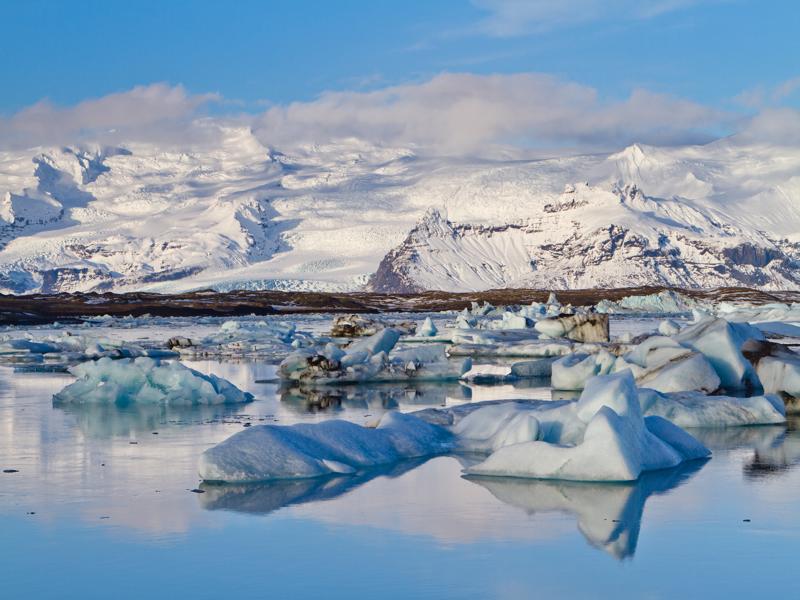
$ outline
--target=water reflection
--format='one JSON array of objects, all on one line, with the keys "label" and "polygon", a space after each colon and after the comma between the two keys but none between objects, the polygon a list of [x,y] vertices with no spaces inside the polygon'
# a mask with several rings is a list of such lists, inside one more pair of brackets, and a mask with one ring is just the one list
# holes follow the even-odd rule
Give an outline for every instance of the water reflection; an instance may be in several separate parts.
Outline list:
[{"label": "water reflection", "polygon": [[372,469],[355,475],[317,478],[298,480],[284,480],[267,483],[243,485],[218,485],[203,483],[200,487],[205,493],[199,496],[201,506],[207,510],[225,510],[255,514],[267,514],[286,506],[334,499],[380,476],[393,478],[398,477],[426,462],[428,458],[407,461],[388,467]]},{"label": "water reflection", "polygon": [[782,431],[771,439],[755,445],[753,455],[743,468],[745,477],[749,479],[757,479],[782,475],[800,463],[800,418],[794,417],[788,420],[788,429]]},{"label": "water reflection", "polygon": [[[405,461],[390,468],[370,470],[356,475],[244,485],[203,485],[204,494],[199,497],[200,505],[207,510],[226,510],[251,514],[267,514],[284,507],[318,503],[348,496],[343,502],[329,506],[318,504],[305,511],[309,516],[338,522],[368,524],[389,529],[399,529],[408,534],[424,533],[449,542],[471,542],[476,538],[491,537],[504,539],[535,538],[552,534],[540,522],[538,527],[524,527],[517,513],[499,512],[474,492],[478,489],[489,491],[493,500],[528,514],[559,512],[575,516],[579,530],[591,545],[620,560],[631,557],[635,553],[645,503],[651,495],[668,493],[687,482],[707,461],[696,461],[674,469],[647,473],[631,484],[599,484],[488,477],[460,477],[447,481],[457,471],[452,464],[444,471],[441,459]],[[397,485],[414,483],[419,490],[416,502],[425,508],[430,518],[385,512],[396,487],[376,478],[402,479]],[[427,506],[423,490],[435,489],[438,499],[449,498],[448,510],[441,512],[433,505]],[[351,515],[343,506],[359,505],[358,515]],[[464,457],[453,457],[461,467],[472,460]]]},{"label": "water reflection", "polygon": [[529,514],[544,512],[564,512],[575,516],[578,522],[578,528],[591,545],[608,553],[618,559],[633,557],[636,549],[645,503],[651,495],[668,493],[683,484],[699,471],[707,461],[694,461],[673,469],[645,473],[637,481],[627,484],[591,483],[533,480],[515,478],[471,477],[466,478],[487,489],[500,501],[523,510]]},{"label": "water reflection", "polygon": [[407,406],[441,406],[448,403],[469,401],[471,397],[470,388],[457,383],[437,384],[397,384],[328,386],[324,387],[290,386],[280,388],[280,399],[283,404],[294,411],[302,413],[326,411],[332,412],[346,408],[380,412]]},{"label": "water reflection", "polygon": [[172,406],[161,404],[132,404],[125,406],[110,404],[78,404],[54,402],[54,407],[72,417],[83,434],[91,438],[135,437],[135,434],[151,433],[168,428],[214,423],[240,422],[244,419],[250,419],[237,414],[241,407],[225,405]]}]

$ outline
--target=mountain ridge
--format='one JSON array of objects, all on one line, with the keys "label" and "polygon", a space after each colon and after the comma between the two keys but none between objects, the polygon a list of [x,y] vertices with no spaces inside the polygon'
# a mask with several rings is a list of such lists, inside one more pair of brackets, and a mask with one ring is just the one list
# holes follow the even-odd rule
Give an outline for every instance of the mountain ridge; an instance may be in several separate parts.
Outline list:
[{"label": "mountain ridge", "polygon": [[800,149],[727,138],[707,145],[664,148],[636,144],[612,153],[537,159],[493,160],[423,156],[410,148],[386,148],[351,139],[324,145],[279,149],[264,146],[247,128],[213,126],[218,135],[206,145],[166,148],[140,143],[115,147],[87,146],[0,152],[0,293],[145,290],[170,293],[202,288],[343,291],[371,289],[390,292],[435,289],[466,291],[503,287],[563,288],[656,285],[705,288],[731,285],[795,290],[800,282]]}]

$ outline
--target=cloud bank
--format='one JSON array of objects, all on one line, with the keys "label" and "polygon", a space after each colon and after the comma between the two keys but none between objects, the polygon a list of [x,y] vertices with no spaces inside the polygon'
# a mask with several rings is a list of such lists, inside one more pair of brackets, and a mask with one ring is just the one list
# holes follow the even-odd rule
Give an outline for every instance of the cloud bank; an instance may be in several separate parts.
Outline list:
[{"label": "cloud bank", "polygon": [[[489,75],[445,73],[419,83],[392,86],[373,91],[328,92],[311,101],[272,106],[262,113],[208,116],[206,109],[212,102],[229,109],[237,105],[214,94],[190,94],[181,86],[155,84],[82,102],[70,107],[57,107],[44,100],[0,122],[0,149],[93,142],[103,143],[150,142],[167,146],[214,143],[218,123],[233,122],[250,126],[265,145],[287,150],[300,145],[322,144],[345,138],[357,138],[376,145],[412,147],[422,153],[462,156],[494,155],[500,149],[538,149],[579,151],[610,150],[635,142],[660,145],[705,142],[736,131],[751,139],[784,143],[800,143],[800,112],[776,106],[763,108],[756,116],[728,112],[680,98],[635,88],[626,99],[606,99],[592,87],[537,73]],[[793,79],[772,94],[777,97],[794,91]]]},{"label": "cloud bank", "polygon": [[45,99],[17,113],[8,119],[0,119],[0,142],[5,147],[28,147],[40,145],[64,144],[73,143],[80,139],[98,139],[103,140],[139,138],[167,142],[183,133],[187,135],[187,127],[198,114],[198,110],[209,103],[221,100],[218,94],[190,95],[183,87],[159,83],[145,86],[137,86],[130,90],[83,101],[71,107],[57,107]]}]

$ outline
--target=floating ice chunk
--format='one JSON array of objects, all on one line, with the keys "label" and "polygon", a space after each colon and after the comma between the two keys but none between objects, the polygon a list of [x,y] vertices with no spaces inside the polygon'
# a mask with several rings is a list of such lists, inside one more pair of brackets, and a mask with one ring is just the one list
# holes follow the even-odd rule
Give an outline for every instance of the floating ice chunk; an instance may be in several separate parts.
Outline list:
[{"label": "floating ice chunk", "polygon": [[383,329],[390,327],[401,331],[407,334],[413,334],[416,329],[416,324],[412,322],[397,322],[390,325],[386,322],[357,314],[351,314],[336,316],[333,320],[330,335],[334,337],[358,337],[371,336]]},{"label": "floating ice chunk", "polygon": [[489,321],[489,328],[492,329],[511,330],[526,329],[532,325],[532,321],[524,315],[516,314],[509,311],[504,311],[500,320]]},{"label": "floating ice chunk", "polygon": [[709,456],[708,450],[681,429],[658,419],[643,419],[632,374],[627,371],[620,374],[598,377],[589,382],[576,406],[576,417],[587,425],[580,440],[572,445],[565,445],[558,440],[548,441],[546,432],[541,440],[519,443],[501,447],[481,463],[466,470],[469,474],[588,481],[633,481],[644,471],[673,467],[684,461]]},{"label": "floating ice chunk", "polygon": [[347,354],[361,351],[365,351],[371,356],[381,352],[389,353],[397,343],[401,335],[401,331],[394,329],[388,328],[380,331],[375,334],[364,339],[355,341],[347,347]]},{"label": "floating ice chunk", "polygon": [[513,378],[512,373],[512,367],[508,365],[491,365],[481,364],[479,365],[473,365],[470,369],[461,376],[461,379],[477,383],[493,383],[502,382]]},{"label": "floating ice chunk", "polygon": [[538,359],[516,362],[511,365],[511,376],[518,378],[550,378],[553,364],[557,359],[557,357],[539,358]]},{"label": "floating ice chunk", "polygon": [[691,428],[696,427],[708,428],[750,425],[779,424],[786,422],[784,404],[776,395],[748,397],[709,396],[695,392],[682,392],[666,394],[647,389],[639,389],[639,398],[643,414],[660,416],[678,426]]},{"label": "floating ice chunk", "polygon": [[723,319],[707,318],[682,330],[674,339],[681,344],[702,353],[708,360],[718,375],[724,388],[734,390],[738,389],[753,390],[761,386],[754,368],[742,353],[742,346],[749,340],[764,340],[763,334],[755,327],[742,323],[730,323]]},{"label": "floating ice chunk", "polygon": [[376,428],[368,428],[345,421],[331,420],[313,424],[300,424],[289,426],[262,425],[249,428],[238,433],[203,453],[199,465],[199,474],[204,481],[219,482],[256,482],[277,479],[299,479],[342,473],[352,473],[375,466],[390,464],[404,459],[428,456],[449,451],[454,447],[453,435],[443,428],[424,422],[416,417],[395,412],[384,414]]},{"label": "floating ice chunk", "polygon": [[176,362],[162,362],[149,358],[124,359],[113,361],[108,357],[95,361],[85,362],[74,367],[69,371],[79,379],[67,386],[54,396],[55,402],[72,403],[161,403],[176,405],[242,403],[253,401],[253,395],[242,391],[226,380],[213,375],[205,375]]},{"label": "floating ice chunk", "polygon": [[608,315],[597,313],[582,313],[566,316],[562,316],[540,320],[533,326],[538,332],[551,338],[565,338],[581,342],[609,342],[609,322]]},{"label": "floating ice chunk", "polygon": [[617,359],[607,351],[603,350],[595,354],[577,353],[565,356],[552,363],[551,370],[551,383],[553,388],[559,390],[582,390],[587,381],[593,377],[610,373]]},{"label": "floating ice chunk", "polygon": [[671,319],[666,319],[660,323],[658,327],[658,331],[661,335],[666,336],[671,336],[679,333],[680,329],[680,325],[675,321]]},{"label": "floating ice chunk", "polygon": [[416,333],[416,337],[433,337],[438,334],[438,330],[430,317],[426,317],[422,325],[417,329]]},{"label": "floating ice chunk", "polygon": [[0,344],[0,354],[4,355],[19,354],[37,354],[56,353],[62,350],[61,346],[50,342],[40,341],[35,341],[31,339],[11,339]]}]

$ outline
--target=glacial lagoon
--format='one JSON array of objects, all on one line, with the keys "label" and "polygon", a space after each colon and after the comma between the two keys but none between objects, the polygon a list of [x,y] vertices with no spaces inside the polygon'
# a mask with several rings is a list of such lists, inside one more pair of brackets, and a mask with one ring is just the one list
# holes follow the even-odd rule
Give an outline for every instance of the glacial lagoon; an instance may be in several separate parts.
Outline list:
[{"label": "glacial lagoon", "polygon": [[[597,484],[463,476],[462,470],[477,459],[468,455],[449,455],[404,462],[352,475],[245,485],[208,485],[198,481],[197,465],[199,454],[247,426],[269,423],[286,424],[341,418],[364,424],[387,410],[409,411],[495,398],[551,399],[553,394],[546,382],[493,386],[456,383],[356,385],[315,392],[275,383],[276,360],[183,360],[188,367],[223,377],[257,397],[253,404],[164,408],[160,405],[54,405],[52,396],[75,379],[67,373],[19,372],[8,366],[0,368],[0,581],[6,598],[220,598],[361,597],[402,598],[652,597],[721,597],[787,593],[795,586],[793,568],[800,539],[797,495],[800,488],[800,423],[691,431],[713,454],[712,459],[645,474],[632,484]],[[163,338],[163,331],[115,328],[113,336]],[[652,324],[642,319],[614,322],[616,333],[639,330]],[[311,330],[324,321],[310,318]]]}]

